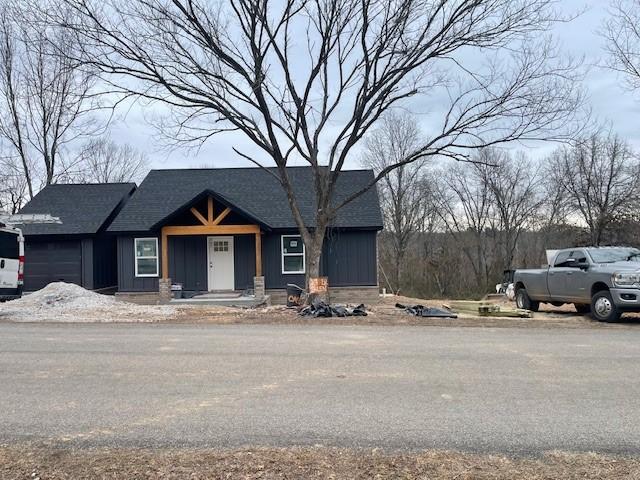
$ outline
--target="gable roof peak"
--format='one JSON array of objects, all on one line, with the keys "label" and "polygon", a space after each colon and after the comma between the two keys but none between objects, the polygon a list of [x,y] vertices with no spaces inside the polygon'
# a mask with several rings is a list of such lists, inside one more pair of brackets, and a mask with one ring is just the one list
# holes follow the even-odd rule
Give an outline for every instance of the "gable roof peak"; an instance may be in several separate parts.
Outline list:
[{"label": "gable roof peak", "polygon": [[108,227],[113,219],[136,189],[136,185],[132,183],[97,183],[93,184],[58,184],[48,185],[39,192],[19,212],[25,214],[49,214],[60,219],[62,224],[38,224],[24,225],[20,227],[25,235],[89,235],[99,233]]}]

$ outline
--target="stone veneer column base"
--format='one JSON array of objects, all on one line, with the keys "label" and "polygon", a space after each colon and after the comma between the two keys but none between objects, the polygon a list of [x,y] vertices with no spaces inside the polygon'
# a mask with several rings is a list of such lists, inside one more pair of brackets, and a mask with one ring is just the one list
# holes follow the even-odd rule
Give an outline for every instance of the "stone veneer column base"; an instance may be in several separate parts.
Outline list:
[{"label": "stone veneer column base", "polygon": [[159,297],[161,301],[166,301],[166,302],[170,301],[172,297],[171,284],[171,278],[165,279],[159,279]]},{"label": "stone veneer column base", "polygon": [[254,277],[254,296],[257,298],[263,298],[265,295],[265,281],[264,276],[256,276],[258,277]]}]

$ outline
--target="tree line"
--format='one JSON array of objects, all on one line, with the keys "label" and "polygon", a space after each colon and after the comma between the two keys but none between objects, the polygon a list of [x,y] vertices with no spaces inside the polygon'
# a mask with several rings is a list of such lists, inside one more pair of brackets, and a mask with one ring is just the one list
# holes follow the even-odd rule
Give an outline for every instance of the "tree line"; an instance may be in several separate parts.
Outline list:
[{"label": "tree line", "polygon": [[[625,141],[610,133],[596,132],[558,148],[545,158],[532,160],[525,153],[492,147],[479,150],[468,162],[452,162],[436,165],[414,164],[396,169],[378,185],[386,228],[380,241],[381,282],[390,291],[425,297],[483,295],[500,282],[506,269],[540,266],[546,262],[546,250],[573,246],[640,245],[640,159]],[[378,171],[393,159],[391,151],[413,143],[419,134],[415,120],[410,115],[391,115],[384,120],[381,128],[368,139],[364,162]]]},{"label": "tree line", "polygon": [[139,180],[148,168],[147,157],[127,144],[116,143],[110,136],[109,128],[111,123],[108,112],[104,112],[101,97],[105,93],[94,72],[58,52],[72,51],[76,48],[75,39],[63,30],[38,22],[26,5],[19,2],[3,2],[0,7],[0,211],[15,213],[43,187],[53,183],[87,183],[126,182]]}]

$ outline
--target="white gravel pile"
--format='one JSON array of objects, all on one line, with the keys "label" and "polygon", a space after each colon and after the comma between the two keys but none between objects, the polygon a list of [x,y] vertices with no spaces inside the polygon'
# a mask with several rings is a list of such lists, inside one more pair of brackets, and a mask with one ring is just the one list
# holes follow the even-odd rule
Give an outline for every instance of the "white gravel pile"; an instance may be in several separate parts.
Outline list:
[{"label": "white gravel pile", "polygon": [[179,313],[175,307],[166,305],[158,306],[137,305],[118,300],[114,297],[100,294],[87,290],[77,285],[63,282],[56,282],[48,285],[44,288],[20,299],[0,304],[0,319],[27,322],[33,321],[70,322],[153,322]]}]

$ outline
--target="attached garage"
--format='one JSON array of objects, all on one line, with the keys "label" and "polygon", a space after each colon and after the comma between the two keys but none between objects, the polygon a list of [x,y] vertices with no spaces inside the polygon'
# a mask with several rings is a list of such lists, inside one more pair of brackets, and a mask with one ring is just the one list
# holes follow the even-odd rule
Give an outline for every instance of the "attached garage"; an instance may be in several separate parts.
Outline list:
[{"label": "attached garage", "polygon": [[61,219],[61,224],[20,225],[25,237],[25,268],[24,272],[25,292],[38,290],[50,283],[62,281],[76,284],[88,289],[99,289],[116,288],[117,281],[116,237],[104,232],[136,188],[134,184],[126,184],[71,184],[47,186],[26,205],[20,213],[31,214],[48,214]]}]

